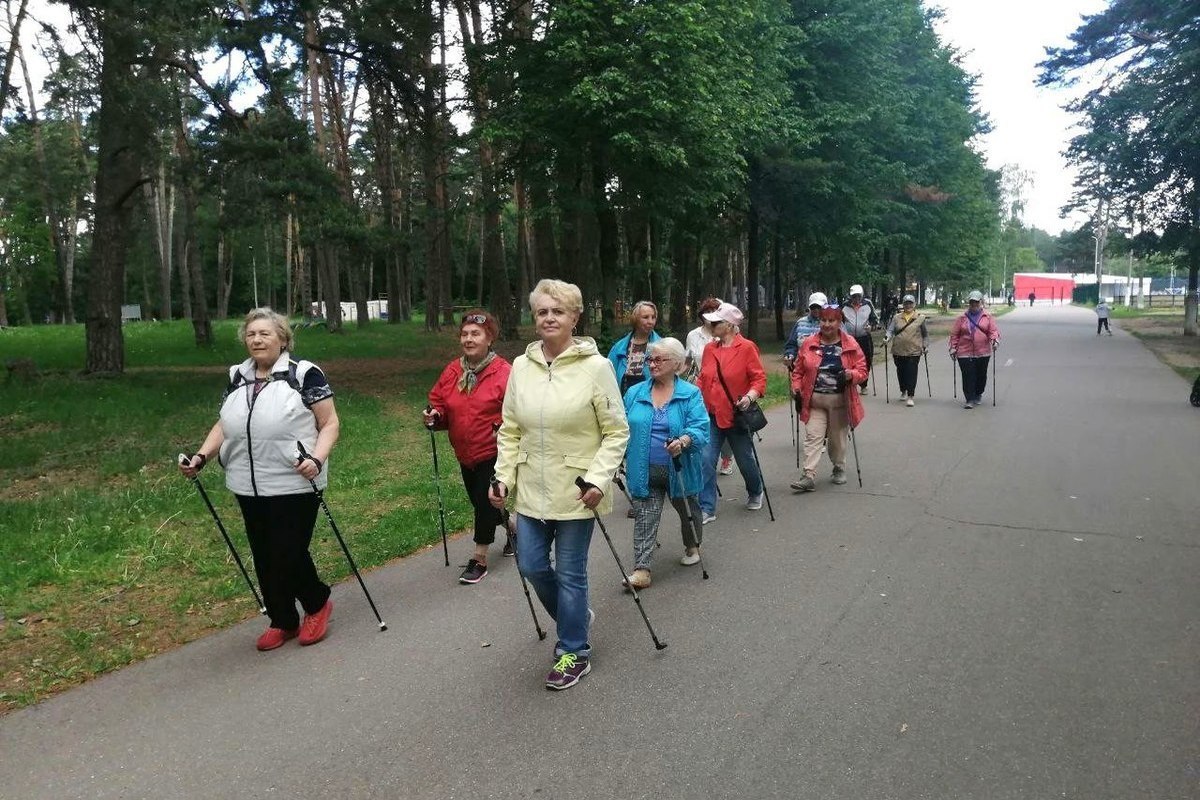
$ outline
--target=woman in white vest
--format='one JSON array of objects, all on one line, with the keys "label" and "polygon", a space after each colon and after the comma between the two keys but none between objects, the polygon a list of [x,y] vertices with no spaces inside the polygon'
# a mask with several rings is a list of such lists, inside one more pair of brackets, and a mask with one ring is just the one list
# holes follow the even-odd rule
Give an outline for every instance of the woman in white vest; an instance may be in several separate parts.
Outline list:
[{"label": "woman in white vest", "polygon": [[[197,451],[179,467],[189,479],[215,457],[224,469],[227,488],[237,496],[271,626],[256,640],[259,651],[274,650],[297,636],[301,645],[312,645],[325,637],[331,612],[330,589],[319,577],[308,550],[320,502],[310,482],[324,489],[328,480],[327,460],[340,432],[332,391],[321,370],[310,362],[294,359],[289,352],[294,339],[286,317],[268,308],[257,308],[248,313],[239,332],[250,357],[229,369],[229,382],[218,419]],[[309,456],[298,462],[296,442],[302,442]],[[305,612],[302,621],[297,611],[297,601]]]}]

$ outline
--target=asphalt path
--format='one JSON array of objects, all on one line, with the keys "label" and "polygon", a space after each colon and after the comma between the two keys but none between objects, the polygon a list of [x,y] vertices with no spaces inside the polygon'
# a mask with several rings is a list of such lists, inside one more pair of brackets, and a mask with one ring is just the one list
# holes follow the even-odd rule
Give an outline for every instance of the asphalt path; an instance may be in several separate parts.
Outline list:
[{"label": "asphalt path", "polygon": [[[553,639],[537,641],[512,560],[493,555],[493,572],[477,587],[458,586],[438,547],[366,575],[389,630],[381,633],[356,583],[337,585],[330,637],[318,646],[257,653],[252,646],[262,621],[247,622],[0,719],[0,798],[124,798],[987,798],[1200,798],[1200,534],[1198,522],[1200,419],[1187,401],[1188,385],[1123,331],[1097,338],[1089,310],[1039,306],[1002,316],[996,404],[966,411],[951,396],[952,369],[941,340],[930,349],[931,400],[922,369],[916,408],[905,408],[879,389],[856,436],[864,485],[831,486],[824,464],[815,494],[793,495],[787,484],[797,476],[786,405],[775,408],[759,449],[775,514],[746,511],[740,477],[725,477],[718,521],[705,528],[705,561],[712,580],[677,562],[682,549],[674,521],[668,521],[644,606],[667,650],[656,651],[598,530],[591,555],[594,672],[567,692],[544,690]],[[606,520],[628,567],[631,557],[631,521],[618,512]],[[458,562],[466,559],[471,543],[461,535],[452,544]]]}]

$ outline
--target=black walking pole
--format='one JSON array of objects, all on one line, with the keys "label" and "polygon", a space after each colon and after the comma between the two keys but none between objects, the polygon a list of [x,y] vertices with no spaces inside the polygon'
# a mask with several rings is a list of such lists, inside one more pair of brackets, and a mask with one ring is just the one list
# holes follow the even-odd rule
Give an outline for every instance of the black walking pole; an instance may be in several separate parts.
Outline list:
[{"label": "black walking pole", "polygon": [[957,357],[951,354],[951,358],[953,363],[952,386],[955,400],[957,397],[958,367]]},{"label": "black walking pole", "polygon": [[[690,498],[686,493],[686,488],[683,483],[683,468],[680,456],[672,456],[671,461],[675,475],[679,480],[687,514],[687,521],[692,533],[693,540],[696,544],[696,554],[699,559],[703,580],[708,580],[709,576],[704,565],[701,552],[702,536],[701,526],[697,525],[694,517],[692,504]],[[669,486],[668,493],[669,498]]]},{"label": "black walking pole", "polygon": [[992,355],[992,368],[993,376],[992,374],[993,396],[993,407],[996,407],[996,363],[997,359],[996,352],[996,347],[993,342]]},{"label": "black walking pole", "polygon": [[[364,582],[356,564],[336,524],[323,495],[323,491],[318,487],[315,481],[310,479],[310,484],[317,497],[326,517],[369,604],[377,619],[380,631],[387,631],[387,625],[382,619]],[[297,440],[297,459],[298,463],[310,457],[303,444]]]},{"label": "black walking pole", "polygon": [[[444,504],[441,487],[439,465],[435,436],[432,424],[427,423],[426,426],[429,431],[437,497],[440,527],[443,544],[445,566],[449,566],[448,549]],[[426,411],[431,412],[433,407],[427,406]]]},{"label": "black walking pole", "polygon": [[801,437],[801,414],[802,402],[801,397],[798,393],[793,400],[794,417],[795,427],[795,452],[796,468],[800,469]]},{"label": "black walking pole", "polygon": [[856,471],[859,485],[862,489],[862,483],[861,472],[858,453],[854,433],[854,427],[848,425],[850,433],[850,438],[854,454],[856,466]]},{"label": "black walking pole", "polygon": [[[218,514],[197,475],[189,479],[196,488],[210,512],[229,550],[241,572],[259,608],[260,614],[266,615],[267,611],[264,603],[255,587]],[[179,464],[190,464],[190,458],[181,452],[178,457]]]},{"label": "black walking pole", "polygon": [[885,359],[885,403],[890,403],[890,397],[889,370],[888,363],[889,359],[888,352],[888,344],[886,340],[884,341]]},{"label": "black walking pole", "polygon": [[[521,569],[514,534],[512,540],[513,545],[514,559],[517,565],[517,569],[535,626],[539,640],[545,640],[546,634],[540,625],[531,597],[526,579]],[[507,509],[501,509],[502,520],[507,532],[509,526],[510,515]],[[496,496],[500,498],[499,483],[493,476],[491,483],[492,491]]]},{"label": "black walking pole", "polygon": [[753,458],[758,469],[762,486],[763,493],[766,500],[771,522],[776,521],[773,513],[773,509],[767,489],[765,479],[754,442],[752,435],[748,436]]},{"label": "black walking pole", "polygon": [[[640,597],[636,589],[631,582],[627,584],[639,611],[648,629],[657,650],[665,649],[668,645],[664,642],[660,642],[642,606]],[[603,522],[598,513],[595,509],[591,509],[595,520],[601,530],[604,537],[621,573],[622,580],[626,580],[626,572],[620,560],[619,555]],[[594,487],[583,480],[582,476],[575,478],[575,483],[582,493],[586,493],[589,489]]]},{"label": "black walking pole", "polygon": [[928,350],[923,348],[923,357],[925,364],[925,369],[927,377],[927,388],[930,398],[932,398],[932,394],[928,363]]},{"label": "black walking pole", "polygon": [[873,371],[873,357],[874,353],[872,351],[872,357],[871,361],[869,365],[869,372],[870,380],[872,391],[872,397],[877,396],[876,385],[874,378]]}]

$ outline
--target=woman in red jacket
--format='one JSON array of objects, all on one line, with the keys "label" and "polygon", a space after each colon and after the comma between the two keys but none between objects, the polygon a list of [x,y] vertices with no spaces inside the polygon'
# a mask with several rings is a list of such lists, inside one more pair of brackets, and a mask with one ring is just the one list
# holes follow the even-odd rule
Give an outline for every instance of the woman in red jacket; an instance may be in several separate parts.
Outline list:
[{"label": "woman in red jacket", "polygon": [[800,343],[791,379],[792,390],[802,422],[806,425],[803,474],[799,480],[791,483],[791,489],[800,492],[815,491],[816,468],[820,460],[823,440],[827,439],[829,455],[833,463],[832,484],[846,484],[845,463],[848,421],[850,429],[856,428],[865,415],[856,385],[867,378],[868,366],[862,349],[855,339],[840,329],[843,321],[841,311],[837,305],[826,305],[819,312],[820,330]]},{"label": "woman in red jacket", "polygon": [[[491,315],[481,310],[471,310],[463,316],[460,331],[461,357],[448,364],[428,395],[428,407],[424,412],[425,424],[434,429],[446,429],[460,466],[464,485],[474,509],[474,554],[458,580],[466,584],[477,584],[487,573],[487,552],[495,537],[495,528],[502,523],[500,512],[489,503],[488,494],[497,456],[496,433],[501,421],[501,410],[511,367],[509,363],[490,349],[498,334],[498,324]],[[506,557],[513,555],[511,539],[507,539],[503,553]]]},{"label": "woman in red jacket", "polygon": [[698,383],[710,420],[709,440],[702,463],[703,483],[699,497],[704,525],[716,519],[716,464],[723,443],[729,441],[738,468],[745,482],[747,494],[746,508],[750,510],[762,509],[764,490],[762,475],[753,450],[752,434],[735,424],[733,412],[734,406],[744,410],[752,402],[763,397],[766,390],[766,377],[757,346],[751,341],[741,336],[739,328],[744,318],[737,306],[722,302],[715,311],[704,314],[703,318],[711,323],[715,338],[705,346]]}]

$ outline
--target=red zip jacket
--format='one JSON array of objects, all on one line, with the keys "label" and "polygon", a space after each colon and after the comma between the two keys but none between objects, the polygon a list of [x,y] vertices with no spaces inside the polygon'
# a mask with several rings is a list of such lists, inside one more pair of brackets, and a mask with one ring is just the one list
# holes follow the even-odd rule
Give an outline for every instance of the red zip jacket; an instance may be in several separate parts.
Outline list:
[{"label": "red zip jacket", "polygon": [[980,316],[977,325],[970,321],[965,312],[955,319],[949,338],[949,348],[959,357],[972,358],[992,355],[994,344],[999,342],[1000,335],[994,319],[985,309]]},{"label": "red zip jacket", "polygon": [[448,430],[449,438],[457,459],[463,466],[472,467],[496,455],[496,430],[501,422],[501,410],[511,368],[510,363],[498,355],[479,375],[476,387],[470,394],[460,391],[456,386],[463,373],[460,358],[449,363],[428,394],[429,405],[440,414],[436,428]]},{"label": "red zip jacket", "polygon": [[[801,422],[807,423],[810,417],[812,396],[815,388],[815,381],[822,359],[820,333],[805,338],[800,344],[791,377],[792,392],[798,392],[802,399]],[[850,377],[850,381],[843,392],[847,403],[847,416],[851,428],[856,428],[865,416],[865,411],[860,398],[857,384],[866,379],[869,371],[864,353],[855,339],[844,331],[840,331],[842,352],[841,357],[843,367]]]},{"label": "red zip jacket", "polygon": [[729,345],[722,345],[720,340],[713,340],[704,349],[698,384],[709,414],[714,417],[718,428],[727,429],[734,427],[732,405],[718,377],[717,366],[718,360],[727,386],[735,402],[752,389],[761,397],[765,396],[766,386],[766,377],[757,346],[751,341],[738,334]]}]

